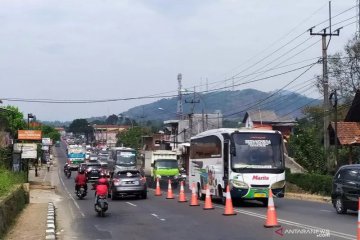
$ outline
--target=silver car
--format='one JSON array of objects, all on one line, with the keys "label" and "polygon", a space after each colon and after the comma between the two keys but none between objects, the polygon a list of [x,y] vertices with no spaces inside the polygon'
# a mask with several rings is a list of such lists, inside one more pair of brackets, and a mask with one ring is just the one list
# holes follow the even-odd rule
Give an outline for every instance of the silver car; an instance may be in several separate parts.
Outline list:
[{"label": "silver car", "polygon": [[137,196],[143,199],[147,199],[147,190],[146,177],[142,176],[139,170],[124,170],[126,171],[121,171],[114,173],[111,183],[110,188],[112,201],[119,197],[129,196],[132,195]]}]

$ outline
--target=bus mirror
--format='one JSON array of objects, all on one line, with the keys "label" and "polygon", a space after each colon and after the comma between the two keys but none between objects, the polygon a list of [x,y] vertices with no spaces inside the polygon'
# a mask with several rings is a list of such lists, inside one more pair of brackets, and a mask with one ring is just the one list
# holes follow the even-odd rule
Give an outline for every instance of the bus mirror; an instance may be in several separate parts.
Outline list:
[{"label": "bus mirror", "polygon": [[151,167],[154,167],[154,163],[151,163]]}]

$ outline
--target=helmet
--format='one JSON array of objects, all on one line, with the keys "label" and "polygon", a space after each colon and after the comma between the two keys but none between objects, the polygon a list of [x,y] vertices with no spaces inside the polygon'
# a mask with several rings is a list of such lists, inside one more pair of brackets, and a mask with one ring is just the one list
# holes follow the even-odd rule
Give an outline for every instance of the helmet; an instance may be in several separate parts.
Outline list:
[{"label": "helmet", "polygon": [[99,184],[106,184],[106,179],[102,178],[101,177],[98,181]]}]

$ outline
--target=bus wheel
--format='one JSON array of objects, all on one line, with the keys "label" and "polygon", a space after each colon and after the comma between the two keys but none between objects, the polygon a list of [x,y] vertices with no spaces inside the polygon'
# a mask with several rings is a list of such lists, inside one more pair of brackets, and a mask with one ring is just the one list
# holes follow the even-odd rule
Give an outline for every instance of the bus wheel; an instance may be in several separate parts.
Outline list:
[{"label": "bus wheel", "polygon": [[221,197],[221,202],[224,206],[226,202],[226,196],[224,196],[222,187],[221,186],[220,184],[218,187],[218,192],[220,199]]},{"label": "bus wheel", "polygon": [[198,199],[201,200],[205,200],[205,194],[202,194],[201,189],[201,187],[199,183],[197,185],[197,189]]}]

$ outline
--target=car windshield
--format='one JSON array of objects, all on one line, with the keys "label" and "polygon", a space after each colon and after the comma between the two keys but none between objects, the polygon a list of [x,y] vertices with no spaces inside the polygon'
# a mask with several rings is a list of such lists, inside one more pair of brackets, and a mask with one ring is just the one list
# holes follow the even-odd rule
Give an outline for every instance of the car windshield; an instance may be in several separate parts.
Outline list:
[{"label": "car windshield", "polygon": [[135,165],[136,163],[136,156],[135,152],[128,152],[120,151],[122,152],[118,152],[116,161],[116,165],[123,166],[128,166]]},{"label": "car windshield", "polygon": [[86,165],[89,167],[99,166],[100,168],[101,164],[99,163],[91,163]]},{"label": "car windshield", "polygon": [[160,159],[158,160],[156,160],[155,165],[156,168],[161,169],[169,169],[178,168],[178,164],[176,160]]},{"label": "car windshield", "polygon": [[105,161],[107,160],[107,157],[105,156],[100,156],[98,159],[98,160]]},{"label": "car windshield", "polygon": [[141,177],[141,175],[139,171],[135,170],[136,171],[121,171],[116,174],[116,177],[119,178],[132,178]]}]

